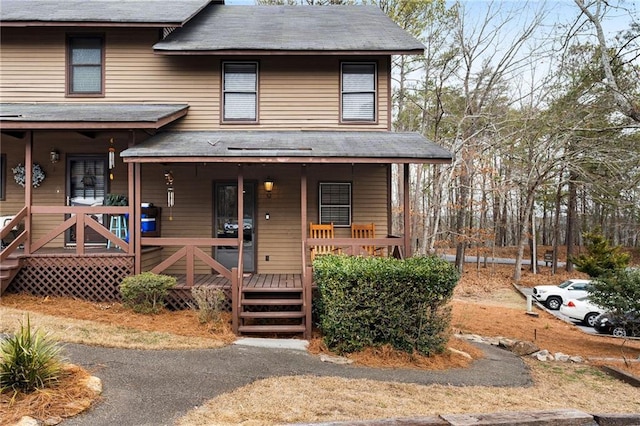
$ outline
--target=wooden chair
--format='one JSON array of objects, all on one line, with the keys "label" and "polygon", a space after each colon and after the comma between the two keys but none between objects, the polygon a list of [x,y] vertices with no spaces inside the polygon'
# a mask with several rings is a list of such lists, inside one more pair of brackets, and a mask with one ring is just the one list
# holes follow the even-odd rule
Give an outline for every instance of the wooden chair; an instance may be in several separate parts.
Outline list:
[{"label": "wooden chair", "polygon": [[[334,228],[333,223],[327,224],[318,224],[310,223],[310,238],[319,239],[334,239]],[[313,262],[315,256],[325,254],[335,254],[337,249],[332,245],[319,245],[311,247],[311,261]]]},{"label": "wooden chair", "polygon": [[[353,223],[351,226],[351,238],[356,239],[371,239],[375,238],[375,223],[363,224],[357,224]],[[361,246],[370,256],[382,256],[384,248],[381,247],[377,248],[373,245],[368,246]]]}]

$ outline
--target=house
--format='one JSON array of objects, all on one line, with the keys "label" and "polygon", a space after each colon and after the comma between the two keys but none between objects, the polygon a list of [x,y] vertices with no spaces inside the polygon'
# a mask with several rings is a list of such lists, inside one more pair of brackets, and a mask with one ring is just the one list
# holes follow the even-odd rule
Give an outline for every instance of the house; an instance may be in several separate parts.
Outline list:
[{"label": "house", "polygon": [[[118,285],[125,276],[146,271],[175,275],[181,284],[171,295],[171,306],[183,307],[193,285],[217,285],[228,293],[236,332],[311,332],[311,248],[323,242],[309,235],[310,223],[334,224],[335,233],[330,245],[345,253],[360,254],[364,241],[349,234],[352,223],[374,223],[377,235],[368,242],[388,253],[410,254],[410,235],[391,236],[391,165],[450,162],[452,154],[415,133],[396,133],[391,130],[391,55],[420,55],[425,47],[373,6],[232,6],[208,0],[1,0],[0,67],[1,189],[0,214],[8,219],[2,230],[2,289],[102,300],[118,298]],[[127,198],[127,205],[104,205],[106,200]],[[408,195],[409,181],[405,172],[404,188]],[[34,182],[38,185],[18,185],[15,181]],[[283,317],[287,324],[272,324]],[[403,211],[409,212],[408,196]]]}]

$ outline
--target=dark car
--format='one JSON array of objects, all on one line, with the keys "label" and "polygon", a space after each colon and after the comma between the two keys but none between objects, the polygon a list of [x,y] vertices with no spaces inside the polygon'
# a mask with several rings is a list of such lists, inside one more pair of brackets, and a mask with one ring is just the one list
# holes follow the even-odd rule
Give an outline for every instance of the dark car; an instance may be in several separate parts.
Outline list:
[{"label": "dark car", "polygon": [[599,333],[610,334],[617,337],[636,336],[640,336],[640,314],[635,313],[619,314],[618,315],[606,312],[600,315],[596,318],[594,327]]}]

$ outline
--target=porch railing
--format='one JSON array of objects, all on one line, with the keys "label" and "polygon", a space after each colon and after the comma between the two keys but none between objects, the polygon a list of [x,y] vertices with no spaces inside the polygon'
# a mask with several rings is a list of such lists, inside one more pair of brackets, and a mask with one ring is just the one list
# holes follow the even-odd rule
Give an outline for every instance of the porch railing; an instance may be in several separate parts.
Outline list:
[{"label": "porch railing", "polygon": [[[23,244],[29,237],[29,229],[25,226],[6,247],[3,247],[0,253],[0,262],[3,262]],[[9,234],[19,229],[19,226],[28,215],[28,207],[25,206],[8,222],[0,229],[0,240],[4,240]]]}]

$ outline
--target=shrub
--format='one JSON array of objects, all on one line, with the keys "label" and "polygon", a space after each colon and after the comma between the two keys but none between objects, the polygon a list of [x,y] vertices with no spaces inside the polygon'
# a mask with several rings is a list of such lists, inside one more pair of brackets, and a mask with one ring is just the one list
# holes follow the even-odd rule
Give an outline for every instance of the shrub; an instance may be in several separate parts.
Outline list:
[{"label": "shrub", "polygon": [[120,285],[120,291],[124,305],[139,313],[158,313],[164,306],[164,300],[168,294],[168,290],[172,288],[176,285],[176,279],[170,276],[155,274],[151,272],[143,272],[143,273],[125,278]]},{"label": "shrub", "polygon": [[0,392],[11,390],[15,392],[21,391],[26,393],[43,388],[56,382],[60,377],[62,370],[61,348],[46,334],[40,330],[32,331],[29,318],[27,315],[27,324],[21,323],[20,329],[17,334],[0,341]]},{"label": "shrub", "polygon": [[625,270],[620,270],[613,273],[601,276],[592,281],[592,288],[589,296],[589,300],[616,314],[623,314],[632,313],[640,317],[640,269],[635,269],[629,268]]},{"label": "shrub", "polygon": [[417,257],[404,260],[388,258],[337,256],[327,255],[314,259],[314,279],[318,286],[320,297],[319,325],[324,335],[325,342],[329,348],[339,353],[359,351],[367,347],[376,347],[389,344],[396,349],[410,353],[417,352],[424,355],[429,355],[442,352],[449,337],[450,310],[447,306],[460,275],[453,266],[441,259],[430,257]]},{"label": "shrub", "polygon": [[596,229],[592,232],[584,232],[583,236],[586,242],[587,253],[572,258],[571,261],[575,264],[578,271],[586,273],[591,277],[597,277],[623,269],[629,264],[630,259],[630,255],[622,252],[620,246],[611,247],[608,241],[602,234],[600,229]]},{"label": "shrub", "polygon": [[209,322],[217,323],[221,321],[221,314],[226,300],[226,296],[223,290],[209,286],[196,286],[191,289],[191,293],[197,305],[199,320],[202,324]]}]

